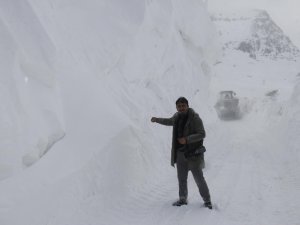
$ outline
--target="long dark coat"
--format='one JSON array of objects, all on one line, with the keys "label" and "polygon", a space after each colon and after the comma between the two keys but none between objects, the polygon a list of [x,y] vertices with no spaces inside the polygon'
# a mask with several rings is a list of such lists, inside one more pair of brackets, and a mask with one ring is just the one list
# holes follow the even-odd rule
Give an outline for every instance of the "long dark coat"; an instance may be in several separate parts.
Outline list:
[{"label": "long dark coat", "polygon": [[[188,111],[188,118],[183,131],[183,136],[187,138],[187,143],[186,148],[190,151],[195,151],[203,146],[203,139],[204,139],[206,135],[202,121],[198,114],[191,108],[189,108]],[[169,126],[173,126],[172,144],[171,153],[171,164],[173,167],[176,162],[176,153],[175,148],[177,140],[176,139],[176,132],[177,132],[174,128],[176,124],[179,117],[179,113],[177,112],[170,118],[157,118],[156,122],[163,125]]]}]

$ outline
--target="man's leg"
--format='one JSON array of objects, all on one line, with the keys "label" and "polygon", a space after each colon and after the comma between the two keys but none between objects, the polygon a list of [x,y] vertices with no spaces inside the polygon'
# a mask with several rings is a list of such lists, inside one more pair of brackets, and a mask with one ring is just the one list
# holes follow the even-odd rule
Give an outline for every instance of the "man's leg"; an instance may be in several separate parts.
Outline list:
[{"label": "man's leg", "polygon": [[211,201],[210,196],[209,190],[207,184],[203,175],[203,174],[202,170],[200,166],[190,169],[193,175],[195,181],[198,187],[200,194],[204,201],[205,202],[209,202]]},{"label": "man's leg", "polygon": [[188,178],[188,163],[186,159],[185,158],[183,153],[179,152],[177,155],[177,161],[176,165],[177,169],[177,173],[179,188],[179,199],[183,199],[187,200],[188,194],[187,180]]}]

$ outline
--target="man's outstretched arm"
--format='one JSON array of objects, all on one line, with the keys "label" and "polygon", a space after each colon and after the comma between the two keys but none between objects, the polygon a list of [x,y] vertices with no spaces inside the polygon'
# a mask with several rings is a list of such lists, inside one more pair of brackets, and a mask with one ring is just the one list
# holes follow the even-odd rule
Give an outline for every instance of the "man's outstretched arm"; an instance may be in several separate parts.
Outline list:
[{"label": "man's outstretched arm", "polygon": [[170,118],[161,118],[153,117],[151,118],[151,122],[155,122],[163,125],[169,126],[173,126],[174,124],[175,116],[176,114]]}]

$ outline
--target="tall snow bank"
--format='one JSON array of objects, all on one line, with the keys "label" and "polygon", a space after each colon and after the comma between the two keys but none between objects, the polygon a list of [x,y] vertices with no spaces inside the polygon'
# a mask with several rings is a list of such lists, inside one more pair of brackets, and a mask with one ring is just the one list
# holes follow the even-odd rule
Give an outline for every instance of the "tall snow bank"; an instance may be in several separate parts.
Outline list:
[{"label": "tall snow bank", "polygon": [[[80,215],[76,212],[87,212],[91,209],[102,216],[120,202],[151,181],[155,180],[159,183],[158,175],[169,172],[170,148],[170,129],[156,126],[150,123],[150,116],[171,116],[175,110],[175,101],[181,94],[189,98],[191,107],[203,110],[208,90],[210,75],[210,65],[213,61],[216,50],[214,44],[215,32],[201,1],[192,0],[185,2],[175,0],[157,1],[138,1],[104,0],[76,1],[64,0],[38,1],[30,0],[43,29],[35,28],[40,32],[46,32],[58,54],[52,55],[52,48],[48,46],[44,49],[55,59],[57,71],[56,85],[48,86],[48,91],[60,87],[59,99],[62,103],[66,136],[61,142],[54,146],[53,151],[17,178],[4,181],[0,193],[7,193],[0,198],[9,205],[4,221],[8,224],[71,224],[90,220],[91,214]],[[40,93],[45,88],[37,78],[31,87],[34,93]],[[142,11],[144,16],[129,16],[135,13],[132,8],[122,7],[129,2]],[[43,108],[30,98],[30,109]],[[19,212],[17,218],[11,216],[15,211]],[[29,72],[40,66],[30,67]],[[27,84],[33,79],[28,76]],[[28,57],[35,59],[34,53]],[[107,214],[106,218],[116,214]],[[32,211],[37,212],[33,218]],[[44,99],[39,94],[38,99]]]},{"label": "tall snow bank", "polygon": [[259,101],[256,101],[253,105],[252,113],[248,116],[257,121],[261,121],[259,123],[262,129],[273,139],[272,144],[270,144],[270,148],[273,148],[274,153],[280,154],[281,159],[292,168],[294,164],[298,162],[300,158],[299,147],[300,143],[299,139],[300,131],[300,81],[299,79],[295,81],[295,85],[292,91],[290,98],[287,100],[280,100],[275,96],[267,96]]},{"label": "tall snow bank", "polygon": [[287,137],[288,148],[292,149],[299,159],[300,159],[299,145],[300,143],[299,138],[298,138],[300,134],[300,82],[299,77],[294,88],[293,93],[289,102],[289,106],[290,110],[288,114],[288,120],[286,129]]},{"label": "tall snow bank", "polygon": [[[144,166],[135,165],[133,172],[130,176],[134,176],[142,170],[142,174],[149,176],[151,174],[160,173],[162,167],[169,166],[169,152],[170,146],[169,129],[160,127],[150,123],[151,116],[171,117],[175,111],[175,100],[180,96],[186,96],[190,101],[191,107],[204,111],[207,100],[210,77],[210,66],[214,61],[217,53],[216,34],[208,15],[201,1],[191,1],[187,3],[171,1],[146,1],[144,19],[135,35],[130,47],[120,58],[117,64],[108,71],[104,80],[118,105],[131,121],[130,126],[135,134],[127,138],[133,143],[140,138],[142,144],[138,151]],[[150,154],[147,146],[152,146],[153,150]],[[119,153],[123,151],[120,145]]]},{"label": "tall snow bank", "polygon": [[[160,113],[160,108],[169,109],[168,113],[174,109],[174,101],[180,96],[186,96],[195,108],[206,101],[210,77],[210,66],[216,60],[217,50],[216,32],[201,1],[193,1],[186,2],[168,0],[170,1],[148,1],[145,6],[145,13],[144,20],[134,40],[134,44],[130,50],[126,52],[123,59],[119,61],[118,71],[111,71],[124,78],[129,90],[131,94],[130,99],[135,99],[137,107]],[[147,103],[156,102],[152,106]],[[139,118],[143,118],[142,114]]]},{"label": "tall snow bank", "polygon": [[1,73],[0,78],[1,92],[0,97],[2,101],[1,112],[0,165],[0,177],[4,177],[33,163],[37,160],[57,141],[64,135],[59,95],[55,77],[54,63],[55,49],[47,34],[41,25],[30,5],[27,1],[1,1],[0,6],[1,51]]}]

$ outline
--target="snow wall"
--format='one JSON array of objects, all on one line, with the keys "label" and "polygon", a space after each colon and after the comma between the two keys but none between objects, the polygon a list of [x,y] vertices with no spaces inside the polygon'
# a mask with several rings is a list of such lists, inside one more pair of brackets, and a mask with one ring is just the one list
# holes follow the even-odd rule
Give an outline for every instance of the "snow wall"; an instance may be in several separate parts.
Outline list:
[{"label": "snow wall", "polygon": [[[0,224],[42,224],[50,220],[51,215],[56,214],[58,222],[69,221],[70,215],[62,210],[66,208],[73,213],[87,200],[93,199],[101,203],[104,211],[113,207],[118,199],[122,201],[139,186],[145,185],[158,174],[170,172],[170,130],[157,127],[150,123],[151,116],[169,117],[175,112],[175,100],[182,95],[190,99],[190,105],[203,115],[209,114],[206,106],[209,95],[210,67],[214,61],[218,51],[216,43],[216,33],[201,0],[191,0],[187,3],[179,0],[151,1],[91,0],[87,1],[53,0],[49,1],[27,0],[7,1],[0,2],[1,59],[0,94],[1,101],[0,166],[1,179],[9,177],[1,183],[1,204],[18,214],[18,217],[4,216]],[[28,216],[35,211],[39,216]]]},{"label": "snow wall", "polygon": [[64,136],[62,112],[53,63],[55,56],[55,47],[49,38],[44,27],[41,24],[29,3],[25,1],[1,1],[0,6],[1,14],[0,18],[1,40],[1,93],[1,111],[0,158],[1,177],[8,176],[33,163],[48,151],[53,144]]}]

